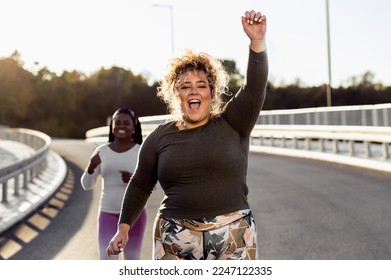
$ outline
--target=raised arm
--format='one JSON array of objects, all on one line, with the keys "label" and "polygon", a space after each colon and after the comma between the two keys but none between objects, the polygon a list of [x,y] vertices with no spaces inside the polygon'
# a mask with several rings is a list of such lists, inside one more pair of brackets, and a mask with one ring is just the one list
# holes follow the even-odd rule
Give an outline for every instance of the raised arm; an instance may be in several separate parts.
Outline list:
[{"label": "raised arm", "polygon": [[241,88],[227,104],[223,117],[229,124],[239,132],[242,137],[248,137],[256,122],[266,96],[266,89],[268,74],[268,62],[266,50],[266,44],[265,40],[267,25],[266,16],[253,10],[245,12],[241,19],[244,32],[250,40],[248,60],[247,68],[244,83]]}]

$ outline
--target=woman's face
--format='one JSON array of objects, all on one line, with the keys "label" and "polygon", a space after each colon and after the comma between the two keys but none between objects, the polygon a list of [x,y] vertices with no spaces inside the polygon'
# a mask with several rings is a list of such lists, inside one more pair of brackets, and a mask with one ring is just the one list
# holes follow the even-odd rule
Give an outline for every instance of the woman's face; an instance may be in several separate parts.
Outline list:
[{"label": "woman's face", "polygon": [[114,135],[116,139],[131,139],[133,135],[134,127],[132,118],[127,114],[120,113],[113,118],[112,128],[112,132]]},{"label": "woman's face", "polygon": [[195,127],[200,126],[207,123],[209,119],[210,115],[210,111],[212,99],[210,87],[209,83],[206,76],[205,72],[201,71],[194,70],[190,70],[185,72],[182,77],[178,83],[177,88],[178,95],[181,104],[181,108],[187,128],[191,128]]}]

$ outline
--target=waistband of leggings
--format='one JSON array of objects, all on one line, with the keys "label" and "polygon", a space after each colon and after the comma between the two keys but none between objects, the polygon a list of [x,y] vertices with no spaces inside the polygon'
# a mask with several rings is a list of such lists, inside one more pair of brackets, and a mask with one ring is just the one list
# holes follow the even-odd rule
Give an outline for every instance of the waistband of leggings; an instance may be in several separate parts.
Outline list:
[{"label": "waistband of leggings", "polygon": [[251,211],[248,209],[241,210],[226,214],[208,218],[192,219],[178,219],[163,217],[159,217],[165,220],[182,226],[195,231],[206,231],[216,229],[234,222],[247,216],[251,214]]}]

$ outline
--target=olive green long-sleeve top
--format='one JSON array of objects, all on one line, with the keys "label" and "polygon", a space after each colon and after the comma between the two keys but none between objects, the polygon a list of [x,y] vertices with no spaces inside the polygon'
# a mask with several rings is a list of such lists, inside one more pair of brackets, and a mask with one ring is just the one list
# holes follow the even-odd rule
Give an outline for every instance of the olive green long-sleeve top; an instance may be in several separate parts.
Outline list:
[{"label": "olive green long-sleeve top", "polygon": [[159,216],[174,218],[192,219],[212,217],[233,212],[238,210],[250,208],[247,197],[249,191],[246,182],[250,134],[257,120],[265,98],[268,72],[267,52],[255,53],[250,48],[244,85],[240,89],[227,103],[224,111],[220,117],[211,119],[207,124],[195,128],[183,130],[178,129],[175,122],[169,122],[158,127],[146,138],[140,149],[138,163],[134,174],[129,183],[123,199],[120,222],[133,225],[144,206],[158,180],[165,194],[158,212]]}]

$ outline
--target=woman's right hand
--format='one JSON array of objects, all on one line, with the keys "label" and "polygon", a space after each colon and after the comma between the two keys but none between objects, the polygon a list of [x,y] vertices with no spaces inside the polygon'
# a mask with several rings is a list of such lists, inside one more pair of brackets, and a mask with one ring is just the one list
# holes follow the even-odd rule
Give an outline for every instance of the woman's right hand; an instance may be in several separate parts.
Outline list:
[{"label": "woman's right hand", "polygon": [[118,228],[116,233],[112,239],[111,239],[107,248],[106,249],[106,254],[109,259],[111,259],[111,255],[117,255],[122,252],[125,248],[128,241],[128,233],[131,227],[127,224],[122,223],[118,225]]},{"label": "woman's right hand", "polygon": [[101,164],[101,159],[99,155],[99,152],[97,153],[93,156],[90,158],[90,162],[88,168],[88,173],[91,174],[92,174],[98,165]]}]

